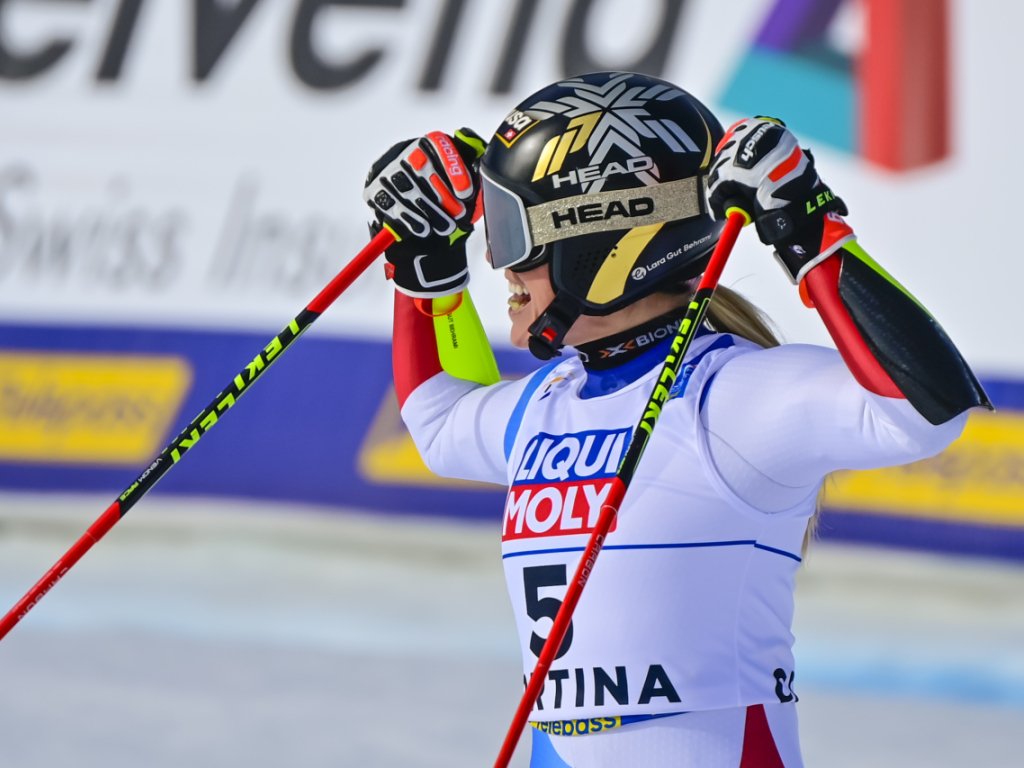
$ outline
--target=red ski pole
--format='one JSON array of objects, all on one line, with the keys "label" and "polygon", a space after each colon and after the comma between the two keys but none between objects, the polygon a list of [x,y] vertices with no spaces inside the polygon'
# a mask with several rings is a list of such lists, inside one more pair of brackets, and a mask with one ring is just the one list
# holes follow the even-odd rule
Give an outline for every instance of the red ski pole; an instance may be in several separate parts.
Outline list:
[{"label": "red ski pole", "polygon": [[587,544],[513,719],[495,764],[495,768],[507,768],[556,654],[561,645],[577,604],[617,514],[623,498],[658,420],[672,384],[678,375],[687,350],[701,323],[740,230],[750,219],[737,208],[728,208],[729,216],[706,270],[688,307],[653,390],[615,477],[608,498],[602,507],[597,524]]},{"label": "red ski pole", "polygon": [[185,454],[221,418],[270,366],[395,240],[389,229],[382,229],[360,253],[273,339],[191,423],[157,457],[149,466],[107,509],[87,531],[0,621],[0,641],[4,638],[66,574],[91,547],[99,541]]}]

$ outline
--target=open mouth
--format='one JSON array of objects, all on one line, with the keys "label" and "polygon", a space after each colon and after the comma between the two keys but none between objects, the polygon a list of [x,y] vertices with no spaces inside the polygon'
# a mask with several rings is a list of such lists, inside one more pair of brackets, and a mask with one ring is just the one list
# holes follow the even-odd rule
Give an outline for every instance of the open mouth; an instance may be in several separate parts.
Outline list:
[{"label": "open mouth", "polygon": [[531,301],[531,297],[529,291],[522,285],[508,281],[508,288],[511,295],[507,301],[508,305],[512,311],[518,310],[525,306]]}]

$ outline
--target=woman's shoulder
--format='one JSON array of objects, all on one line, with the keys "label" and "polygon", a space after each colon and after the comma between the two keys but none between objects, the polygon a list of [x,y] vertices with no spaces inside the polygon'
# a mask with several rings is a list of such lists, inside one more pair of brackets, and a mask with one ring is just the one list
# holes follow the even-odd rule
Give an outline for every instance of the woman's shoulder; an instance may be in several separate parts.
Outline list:
[{"label": "woman's shoulder", "polygon": [[765,364],[778,365],[794,364],[805,365],[823,364],[830,365],[841,359],[838,351],[833,347],[804,343],[785,343],[770,347],[763,347],[756,343],[732,334],[721,334],[730,337],[734,340],[736,348],[742,352],[756,355],[755,359]]}]

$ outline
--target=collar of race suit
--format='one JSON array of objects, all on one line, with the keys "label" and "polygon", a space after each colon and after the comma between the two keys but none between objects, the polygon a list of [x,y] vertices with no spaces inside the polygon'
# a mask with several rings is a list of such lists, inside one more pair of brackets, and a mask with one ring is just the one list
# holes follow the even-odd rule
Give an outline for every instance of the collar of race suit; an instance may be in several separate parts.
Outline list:
[{"label": "collar of race suit", "polygon": [[610,370],[632,361],[644,355],[661,342],[674,337],[685,313],[685,308],[676,308],[670,312],[651,319],[634,327],[607,337],[575,346],[583,365],[588,372]]},{"label": "collar of race suit", "polygon": [[[680,308],[619,333],[575,347],[587,373],[587,379],[580,392],[580,396],[584,399],[610,394],[640,378],[657,365],[663,362],[684,314],[684,309]],[[698,331],[697,337],[712,332],[703,325]]]}]

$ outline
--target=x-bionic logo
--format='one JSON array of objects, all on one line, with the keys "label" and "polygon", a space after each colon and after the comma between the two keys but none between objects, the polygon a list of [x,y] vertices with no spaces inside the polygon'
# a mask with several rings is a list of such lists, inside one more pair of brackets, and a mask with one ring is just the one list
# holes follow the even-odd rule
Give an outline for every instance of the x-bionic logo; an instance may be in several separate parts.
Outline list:
[{"label": "x-bionic logo", "polygon": [[[558,84],[572,93],[552,101],[540,101],[527,108],[530,115],[543,120],[559,114],[571,119],[564,134],[550,139],[543,149],[533,175],[533,182],[552,175],[554,185],[579,184],[582,193],[596,193],[603,189],[607,177],[619,173],[632,173],[644,184],[650,186],[659,183],[660,172],[656,164],[649,159],[641,147],[641,139],[658,139],[674,153],[704,153],[704,166],[710,160],[711,138],[706,126],[706,136],[698,138],[703,148],[672,119],[654,119],[646,107],[653,101],[667,101],[683,96],[683,92],[667,85],[629,86],[630,74],[613,74],[604,85],[587,84],[580,78],[571,78]],[[581,170],[559,175],[567,156],[585,148],[588,153],[588,161]],[[616,148],[625,155],[625,165],[615,162],[604,164],[610,153]]]},{"label": "x-bionic logo", "polygon": [[[660,326],[621,343],[599,350],[596,357],[597,360],[603,360],[631,352],[656,343],[674,335],[678,330],[681,320],[677,319],[668,322],[665,326]],[[576,350],[584,362],[593,362],[582,350]]]}]

